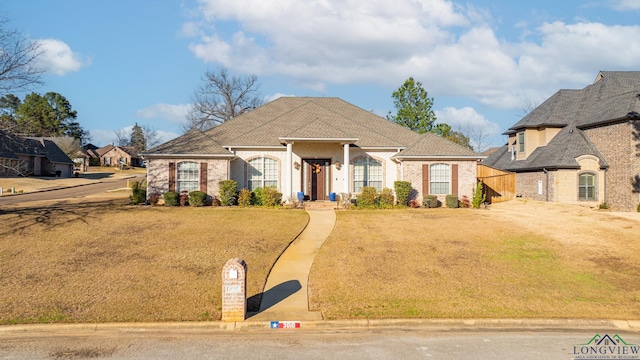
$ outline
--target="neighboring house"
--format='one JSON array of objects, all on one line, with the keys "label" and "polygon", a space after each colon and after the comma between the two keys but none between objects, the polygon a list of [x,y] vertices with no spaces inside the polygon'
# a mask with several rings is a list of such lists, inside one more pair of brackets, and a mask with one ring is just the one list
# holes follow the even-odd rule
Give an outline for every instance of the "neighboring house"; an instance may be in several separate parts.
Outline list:
[{"label": "neighboring house", "polygon": [[15,176],[20,175],[24,176],[28,175],[43,176],[57,175],[61,177],[71,177],[73,173],[73,162],[53,141],[41,138],[24,138],[7,133],[0,130],[0,176]]},{"label": "neighboring house", "polygon": [[131,146],[115,146],[112,144],[109,145],[93,150],[97,155],[100,160],[100,165],[107,166],[118,166],[123,165],[140,167],[142,161],[136,148]]},{"label": "neighboring house", "polygon": [[606,202],[615,210],[635,210],[640,200],[640,72],[614,72],[604,71],[599,73],[594,83],[581,90],[560,90],[504,133],[509,136],[507,144],[484,160],[483,164],[491,167],[516,173],[516,192],[519,196],[539,200],[593,206]]},{"label": "neighboring house", "polygon": [[482,156],[464,147],[430,133],[419,134],[337,98],[283,97],[204,132],[194,130],[144,153],[147,163],[148,194],[187,190],[200,190],[212,195],[217,195],[219,181],[232,179],[238,182],[239,188],[253,189],[274,185],[286,198],[295,197],[298,192],[303,192],[308,200],[328,200],[331,193],[360,193],[364,186],[393,189],[395,180],[410,181],[414,188],[414,198],[421,202],[423,194],[436,194],[443,203],[447,194],[471,197],[476,181],[476,166]]}]

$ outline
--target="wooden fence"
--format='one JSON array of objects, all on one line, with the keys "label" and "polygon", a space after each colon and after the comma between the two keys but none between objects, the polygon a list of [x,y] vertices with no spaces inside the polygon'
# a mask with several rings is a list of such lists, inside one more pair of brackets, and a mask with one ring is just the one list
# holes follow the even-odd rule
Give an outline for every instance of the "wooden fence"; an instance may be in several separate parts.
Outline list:
[{"label": "wooden fence", "polygon": [[477,164],[477,176],[478,180],[484,182],[483,190],[486,196],[486,201],[492,203],[507,201],[515,199],[516,187],[516,173],[499,170],[485,165]]}]

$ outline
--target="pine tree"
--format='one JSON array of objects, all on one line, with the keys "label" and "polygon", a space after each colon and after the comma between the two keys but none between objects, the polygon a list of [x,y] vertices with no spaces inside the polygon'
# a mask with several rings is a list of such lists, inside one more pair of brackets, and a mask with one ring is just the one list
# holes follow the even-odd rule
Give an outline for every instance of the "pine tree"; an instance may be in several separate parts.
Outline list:
[{"label": "pine tree", "polygon": [[131,134],[130,146],[132,146],[136,148],[138,152],[142,152],[147,150],[147,143],[144,132],[143,128],[136,123],[135,124],[132,129]]}]

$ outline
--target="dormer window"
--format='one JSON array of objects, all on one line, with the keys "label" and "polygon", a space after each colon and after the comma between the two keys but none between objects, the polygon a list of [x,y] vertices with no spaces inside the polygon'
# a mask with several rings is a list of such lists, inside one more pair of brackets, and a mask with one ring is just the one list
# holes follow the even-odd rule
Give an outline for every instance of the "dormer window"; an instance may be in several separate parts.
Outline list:
[{"label": "dormer window", "polygon": [[524,152],[525,150],[524,143],[525,145],[524,138],[524,132],[519,132],[518,135],[518,146],[519,152]]}]

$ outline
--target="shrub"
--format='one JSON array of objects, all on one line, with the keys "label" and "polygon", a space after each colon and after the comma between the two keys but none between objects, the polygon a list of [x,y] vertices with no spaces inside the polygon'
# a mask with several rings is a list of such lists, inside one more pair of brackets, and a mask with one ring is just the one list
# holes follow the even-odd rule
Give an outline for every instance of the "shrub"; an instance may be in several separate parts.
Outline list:
[{"label": "shrub", "polygon": [[164,197],[165,206],[177,206],[178,204],[178,193],[174,191],[172,191],[164,193],[163,197]]},{"label": "shrub", "polygon": [[247,207],[251,205],[252,199],[252,192],[245,188],[244,188],[240,190],[238,197],[238,205],[241,207]]},{"label": "shrub", "polygon": [[189,199],[189,194],[187,190],[182,190],[179,195],[179,200],[180,206],[184,206],[188,205]]},{"label": "shrub", "polygon": [[153,206],[156,206],[158,203],[161,197],[161,194],[157,193],[154,193],[149,196],[149,204]]},{"label": "shrub", "polygon": [[610,208],[610,205],[605,201],[601,202],[598,206],[598,208],[602,210],[606,210]]},{"label": "shrub", "polygon": [[274,186],[269,186],[262,189],[261,194],[261,202],[262,206],[269,207],[280,206],[282,201],[282,193],[278,192]]},{"label": "shrub", "polygon": [[394,187],[397,198],[398,205],[407,206],[409,202],[409,197],[412,190],[412,186],[410,182],[406,181],[394,181]]},{"label": "shrub", "polygon": [[476,187],[473,191],[472,200],[472,204],[473,208],[479,209],[485,201],[486,200],[486,196],[483,192],[483,182],[479,181],[476,186]]},{"label": "shrub", "polygon": [[640,212],[640,203],[639,203],[637,208],[637,212]]},{"label": "shrub", "polygon": [[196,207],[200,207],[205,206],[206,198],[207,200],[207,195],[205,192],[199,191],[193,191],[189,193],[189,205]]},{"label": "shrub", "polygon": [[425,195],[423,198],[423,206],[427,208],[434,208],[438,207],[439,203],[439,202],[436,195]]},{"label": "shrub", "polygon": [[387,209],[389,208],[393,208],[394,202],[395,201],[393,192],[392,190],[388,188],[384,188],[381,192],[379,196],[378,207]]},{"label": "shrub", "polygon": [[262,188],[258,187],[259,188],[254,189],[252,193],[252,204],[256,206],[261,206],[262,204]]},{"label": "shrub", "polygon": [[376,207],[378,200],[378,195],[377,191],[374,187],[366,186],[362,188],[361,194],[357,196],[357,206],[360,208],[371,208]]},{"label": "shrub", "polygon": [[457,195],[447,195],[445,200],[447,208],[459,208],[459,200]]},{"label": "shrub", "polygon": [[233,180],[224,180],[219,182],[219,196],[221,204],[225,206],[230,206],[235,204],[236,200],[237,182]]},{"label": "shrub", "polygon": [[130,196],[131,204],[135,205],[142,204],[146,203],[146,190],[141,181],[136,181],[131,184],[132,193]]}]

